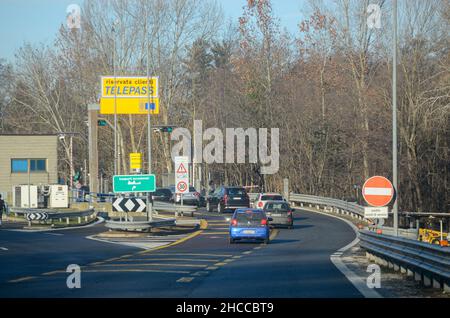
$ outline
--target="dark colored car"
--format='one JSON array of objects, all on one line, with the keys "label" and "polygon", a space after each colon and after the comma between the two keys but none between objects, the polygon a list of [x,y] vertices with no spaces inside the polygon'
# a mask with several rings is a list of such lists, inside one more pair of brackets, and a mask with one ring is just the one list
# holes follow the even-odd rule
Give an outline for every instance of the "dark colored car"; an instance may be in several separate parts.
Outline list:
[{"label": "dark colored car", "polygon": [[[188,205],[201,206],[201,196],[199,192],[192,186],[189,186],[189,192],[184,193],[183,196],[183,205]],[[177,204],[181,204],[181,195],[176,193],[176,191],[175,186],[170,186],[169,188],[173,193],[173,202]]]},{"label": "dark colored car", "polygon": [[208,212],[212,212],[216,208],[218,213],[221,213],[228,210],[234,211],[238,208],[250,208],[250,200],[245,188],[241,187],[223,187],[225,186],[219,188],[208,196],[206,202],[206,207]]},{"label": "dark colored car", "polygon": [[293,227],[293,213],[294,211],[286,201],[282,200],[273,200],[271,201],[267,201],[264,206],[263,210],[268,218],[269,216],[272,220],[270,225],[277,226],[284,226],[290,229],[294,228]]},{"label": "dark colored car", "polygon": [[155,190],[157,191],[151,193],[153,201],[168,202],[172,202],[173,194],[171,190],[167,188],[159,188]]}]

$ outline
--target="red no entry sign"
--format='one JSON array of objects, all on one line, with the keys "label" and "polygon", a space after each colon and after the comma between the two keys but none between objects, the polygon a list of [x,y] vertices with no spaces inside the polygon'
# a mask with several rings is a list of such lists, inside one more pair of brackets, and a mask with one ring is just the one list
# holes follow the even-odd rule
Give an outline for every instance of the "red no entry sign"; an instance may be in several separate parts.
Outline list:
[{"label": "red no entry sign", "polygon": [[379,207],[386,206],[392,199],[394,195],[394,189],[392,184],[387,178],[380,176],[375,176],[366,180],[362,188],[362,194],[366,202],[370,205],[375,207]]}]

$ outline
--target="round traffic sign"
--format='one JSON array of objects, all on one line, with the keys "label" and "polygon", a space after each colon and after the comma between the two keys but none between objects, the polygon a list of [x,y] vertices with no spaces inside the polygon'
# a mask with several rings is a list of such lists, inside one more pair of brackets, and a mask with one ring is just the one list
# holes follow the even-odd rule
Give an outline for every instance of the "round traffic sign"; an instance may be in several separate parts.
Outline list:
[{"label": "round traffic sign", "polygon": [[362,194],[366,202],[370,205],[375,207],[379,207],[386,206],[392,199],[394,195],[394,189],[392,184],[387,178],[380,176],[375,176],[366,180],[362,188]]},{"label": "round traffic sign", "polygon": [[182,193],[186,192],[187,188],[187,186],[186,182],[182,181],[180,181],[177,185],[177,187],[178,191]]}]

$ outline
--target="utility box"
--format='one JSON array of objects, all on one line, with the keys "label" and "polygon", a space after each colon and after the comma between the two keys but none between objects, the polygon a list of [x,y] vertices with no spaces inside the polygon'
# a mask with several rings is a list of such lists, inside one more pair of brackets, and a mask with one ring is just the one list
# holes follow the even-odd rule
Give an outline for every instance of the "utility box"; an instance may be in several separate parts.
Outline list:
[{"label": "utility box", "polygon": [[38,208],[38,187],[35,185],[19,185],[17,186],[13,186],[13,206],[21,208]]},{"label": "utility box", "polygon": [[68,186],[66,185],[50,185],[50,207],[53,208],[68,208],[69,201],[68,198]]}]

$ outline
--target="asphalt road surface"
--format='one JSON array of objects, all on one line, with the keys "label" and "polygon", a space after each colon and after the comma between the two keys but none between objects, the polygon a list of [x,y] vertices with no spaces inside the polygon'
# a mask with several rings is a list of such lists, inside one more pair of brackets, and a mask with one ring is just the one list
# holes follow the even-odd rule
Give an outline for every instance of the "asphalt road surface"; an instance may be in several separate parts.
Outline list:
[{"label": "asphalt road surface", "polygon": [[[278,229],[273,232],[271,244],[249,243],[228,244],[228,222],[224,219],[232,214],[219,215],[212,213],[200,212],[195,216],[206,218],[209,225],[206,230],[194,232],[189,238],[175,245],[155,250],[147,250],[90,240],[85,237],[105,230],[103,223],[89,228],[50,232],[28,233],[0,230],[0,297],[182,297],[222,297],[226,298],[243,297],[363,297],[358,291],[330,261],[330,255],[338,249],[350,243],[355,237],[353,230],[341,220],[302,210],[295,212],[295,229]],[[69,275],[65,270],[69,264],[81,265],[81,289],[67,289],[66,280]]]}]

